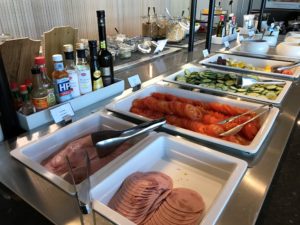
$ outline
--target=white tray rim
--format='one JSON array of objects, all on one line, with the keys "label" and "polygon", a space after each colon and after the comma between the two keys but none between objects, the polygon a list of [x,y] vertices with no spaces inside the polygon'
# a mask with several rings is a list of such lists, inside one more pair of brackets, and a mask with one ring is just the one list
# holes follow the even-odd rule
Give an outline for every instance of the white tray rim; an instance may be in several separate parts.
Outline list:
[{"label": "white tray rim", "polygon": [[[111,171],[105,171],[108,173],[112,173],[118,170],[120,166],[124,166],[127,161],[146,148],[148,144],[152,143],[162,138],[167,139],[172,142],[183,144],[194,151],[203,152],[217,159],[223,159],[227,161],[236,165],[235,168],[230,175],[227,181],[211,206],[199,225],[208,225],[215,224],[233,193],[243,177],[246,171],[248,166],[247,162],[241,159],[219,152],[205,146],[193,143],[189,141],[178,138],[165,133],[153,133],[144,139],[144,141],[139,143],[132,148],[131,154],[119,161],[115,166],[110,168]],[[117,224],[128,225],[136,225],[125,217],[111,209],[107,206],[96,199],[93,199],[93,209],[98,213],[113,222]],[[103,173],[103,177],[110,176]],[[99,184],[100,186],[101,182],[105,182],[104,178]],[[96,190],[97,186],[94,187]]]},{"label": "white tray rim", "polygon": [[[75,190],[73,185],[66,181],[61,177],[49,171],[39,163],[31,159],[24,154],[22,152],[36,143],[45,140],[54,135],[59,135],[66,132],[76,126],[94,118],[101,117],[110,120],[112,120],[117,123],[120,123],[129,127],[136,126],[133,123],[108,115],[101,111],[98,112],[84,118],[74,122],[71,124],[58,130],[53,133],[50,133],[19,148],[14,149],[10,153],[10,155],[28,168],[32,170],[52,183],[67,193],[71,195],[75,195],[76,190]],[[99,175],[96,171],[90,178],[92,187],[96,183],[98,183],[98,179]],[[76,185],[76,186],[80,187],[80,184]],[[107,166],[110,165],[106,165],[103,169]]]},{"label": "white tray rim", "polygon": [[[238,106],[242,104],[246,108],[251,108],[250,105],[253,108],[261,105],[262,104],[231,99],[212,95],[200,93],[184,90],[177,88],[168,87],[157,84],[153,84],[155,85],[150,85],[145,88],[135,92],[130,95],[120,99],[112,102],[106,106],[106,109],[110,111],[122,114],[126,116],[144,121],[149,121],[150,119],[130,112],[126,110],[118,108],[118,104],[119,104],[129,99],[133,100],[139,97],[146,96],[153,92],[161,92],[165,93],[174,92],[179,96],[187,97],[185,96],[194,97],[195,99],[199,99],[206,98],[211,99],[217,102],[222,102],[226,104],[234,103]],[[166,129],[180,133],[196,139],[213,143],[243,152],[250,154],[256,154],[260,148],[273,125],[279,112],[279,108],[274,107],[270,109],[268,116],[269,119],[262,124],[261,128],[254,139],[249,146],[241,145],[213,137],[198,133],[185,129],[168,124],[164,125]],[[127,103],[131,105],[131,102]]]},{"label": "white tray rim", "polygon": [[[265,76],[270,76],[280,78],[282,79],[293,80],[299,79],[300,75],[300,73],[295,74],[291,75],[283,75],[279,73],[267,72],[260,71],[254,70],[244,69],[222,65],[214,64],[210,62],[216,60],[218,56],[229,56],[229,54],[218,53],[216,54],[211,56],[200,61],[199,63],[208,67],[211,67],[223,69],[230,70],[238,72],[247,72],[252,74],[255,73]],[[280,62],[287,62],[273,59],[262,59],[251,57],[242,56],[238,55],[230,54],[230,57],[233,58],[237,57],[241,58],[245,58],[245,62],[248,59],[268,60]]]},{"label": "white tray rim", "polygon": [[[226,73],[230,73],[237,74],[236,72],[232,72],[221,70],[203,67],[201,66],[197,66],[193,65],[184,69],[182,69],[164,78],[163,81],[180,85],[188,87],[196,88],[202,90],[207,90],[213,92],[240,97],[242,98],[249,99],[262,102],[266,102],[278,105],[280,105],[285,97],[293,82],[284,80],[286,83],[283,88],[281,92],[277,97],[275,100],[254,97],[237,93],[235,92],[230,92],[201,86],[199,85],[195,85],[178,81],[175,80],[176,76],[179,75],[184,74],[184,70],[186,69],[190,69],[193,71],[201,72],[199,71],[209,70],[217,72]],[[266,80],[274,80],[283,81],[279,79],[264,78]]]}]

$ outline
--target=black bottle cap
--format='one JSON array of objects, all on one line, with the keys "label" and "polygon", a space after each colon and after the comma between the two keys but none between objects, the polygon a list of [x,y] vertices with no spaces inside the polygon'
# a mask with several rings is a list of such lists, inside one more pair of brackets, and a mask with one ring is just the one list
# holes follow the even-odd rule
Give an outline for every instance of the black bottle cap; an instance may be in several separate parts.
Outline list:
[{"label": "black bottle cap", "polygon": [[97,13],[97,17],[100,18],[104,18],[105,16],[105,11],[103,10],[98,10]]},{"label": "black bottle cap", "polygon": [[31,73],[34,74],[40,74],[40,68],[36,67],[34,67],[31,69]]},{"label": "black bottle cap", "polygon": [[88,41],[89,45],[90,48],[97,47],[97,41],[95,40],[90,40]]}]

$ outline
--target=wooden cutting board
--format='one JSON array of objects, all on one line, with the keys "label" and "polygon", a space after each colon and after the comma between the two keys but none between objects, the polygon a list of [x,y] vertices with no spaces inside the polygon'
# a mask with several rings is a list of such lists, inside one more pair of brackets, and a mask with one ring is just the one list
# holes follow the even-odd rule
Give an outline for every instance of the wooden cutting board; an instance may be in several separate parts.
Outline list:
[{"label": "wooden cutting board", "polygon": [[16,82],[19,84],[23,84],[26,79],[31,79],[31,69],[34,64],[34,57],[38,55],[41,43],[41,40],[32,40],[28,38],[23,38],[19,39],[15,39],[6,41],[0,45],[0,52],[2,56],[5,69],[7,76],[9,82]]},{"label": "wooden cutting board", "polygon": [[75,49],[75,45],[78,39],[78,30],[77,28],[73,28],[69,26],[65,26],[61,27],[55,27],[49,31],[45,32],[43,35],[42,43],[43,51],[43,55],[45,56],[46,60],[46,64],[48,71],[48,75],[50,78],[53,71],[53,66],[52,55],[55,54],[62,54],[63,56],[63,45],[66,44],[73,44],[74,49]]}]

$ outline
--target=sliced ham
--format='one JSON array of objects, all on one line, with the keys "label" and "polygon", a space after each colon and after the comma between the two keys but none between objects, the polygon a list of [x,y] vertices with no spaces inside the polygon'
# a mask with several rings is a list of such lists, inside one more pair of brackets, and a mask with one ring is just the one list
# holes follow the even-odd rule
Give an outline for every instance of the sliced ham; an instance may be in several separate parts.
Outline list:
[{"label": "sliced ham", "polygon": [[161,201],[163,201],[169,193],[173,186],[172,179],[166,175],[159,172],[150,172],[144,173],[140,172],[136,172],[131,175],[124,180],[120,188],[107,205],[137,224],[141,224],[150,212],[155,211],[159,206]]},{"label": "sliced ham", "polygon": [[114,151],[110,154],[102,158],[98,158],[96,150],[92,142],[91,137],[92,136],[88,135],[83,137],[69,143],[65,147],[51,155],[40,163],[51,172],[59,176],[61,176],[68,182],[72,183],[68,168],[66,161],[66,155],[69,159],[73,170],[76,185],[86,179],[85,151],[87,151],[90,160],[91,166],[91,175],[97,171],[126,151],[134,144],[130,142],[126,142],[121,145]]}]

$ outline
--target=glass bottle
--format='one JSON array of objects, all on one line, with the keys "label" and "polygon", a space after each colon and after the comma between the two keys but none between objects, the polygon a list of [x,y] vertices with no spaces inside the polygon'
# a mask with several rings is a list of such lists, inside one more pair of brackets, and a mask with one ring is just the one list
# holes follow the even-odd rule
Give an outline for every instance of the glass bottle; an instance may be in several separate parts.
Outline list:
[{"label": "glass bottle", "polygon": [[52,76],[55,92],[56,98],[59,103],[61,103],[69,100],[72,99],[70,84],[68,74],[65,70],[63,62],[63,59],[61,54],[56,54],[52,56],[52,60],[54,61],[54,70],[52,74]]},{"label": "glass bottle", "polygon": [[106,35],[105,16],[105,12],[104,10],[101,10],[97,11],[97,17],[99,37],[99,45],[98,59],[99,65],[101,69],[101,72],[104,86],[107,86],[113,83],[114,83],[113,59],[112,55],[107,49]]},{"label": "glass bottle", "polygon": [[66,64],[65,69],[67,71],[70,83],[71,93],[72,97],[74,98],[80,96],[80,92],[78,76],[78,72],[76,68],[74,55],[73,46],[72,44],[67,44],[63,46],[65,57]]},{"label": "glass bottle", "polygon": [[99,64],[98,60],[97,49],[97,41],[95,40],[91,40],[89,41],[90,55],[90,66],[92,78],[92,81],[93,91],[97,90],[103,87],[103,83],[101,73]]},{"label": "glass bottle", "polygon": [[217,32],[216,36],[219,37],[224,37],[226,33],[226,28],[224,19],[224,15],[220,15],[220,20],[217,27]]},{"label": "glass bottle", "polygon": [[56,104],[56,102],[54,90],[53,84],[52,80],[48,77],[47,72],[46,65],[45,67],[46,61],[44,56],[37,56],[39,57],[35,57],[35,63],[40,70],[41,71],[42,81],[44,88],[46,88],[48,92],[48,103],[49,107],[50,107]]},{"label": "glass bottle", "polygon": [[78,71],[78,76],[80,92],[81,94],[85,94],[91,92],[92,90],[92,85],[90,68],[87,62],[84,45],[83,43],[78,43],[76,44],[77,58],[77,63],[76,67]]},{"label": "glass bottle", "polygon": [[37,67],[33,67],[31,70],[33,77],[33,82],[32,99],[33,104],[35,107],[37,112],[48,108],[49,107],[48,102],[48,93],[47,89],[43,86],[42,78],[40,69]]},{"label": "glass bottle", "polygon": [[32,86],[32,80],[30,79],[25,79],[25,84],[27,87],[28,93],[30,98],[31,98]]},{"label": "glass bottle", "polygon": [[30,100],[28,90],[26,85],[20,85],[19,87],[21,98],[22,96],[22,107],[20,109],[21,113],[23,113],[25,115],[29,115],[34,113],[35,112],[35,108],[31,101]]},{"label": "glass bottle", "polygon": [[13,98],[14,106],[15,110],[21,109],[19,108],[22,106],[22,102],[19,91],[18,84],[15,82],[11,82],[10,87],[11,93]]}]

